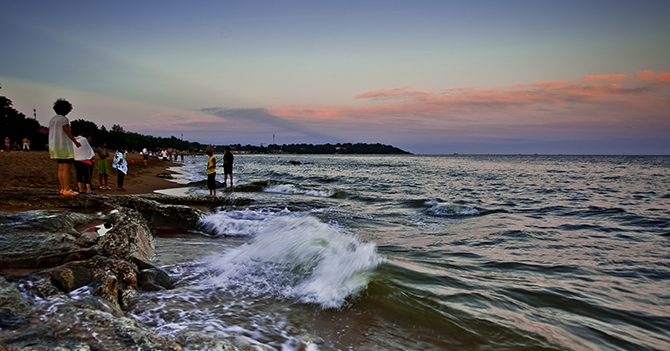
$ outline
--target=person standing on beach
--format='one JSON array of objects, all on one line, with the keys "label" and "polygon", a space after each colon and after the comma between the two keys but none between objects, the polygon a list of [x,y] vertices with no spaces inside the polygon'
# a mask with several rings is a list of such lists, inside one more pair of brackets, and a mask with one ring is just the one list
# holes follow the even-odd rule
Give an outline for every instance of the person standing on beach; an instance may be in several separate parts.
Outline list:
[{"label": "person standing on beach", "polygon": [[5,147],[6,151],[10,151],[11,141],[9,137],[10,136],[7,136],[4,141],[5,145]]},{"label": "person standing on beach", "polygon": [[102,142],[100,147],[96,150],[99,157],[98,167],[99,179],[99,185],[100,183],[99,189],[108,190],[112,189],[108,185],[108,178],[111,173],[111,168],[109,163],[109,159],[110,155],[108,150],[106,148],[106,142]]},{"label": "person standing on beach", "polygon": [[30,140],[27,138],[23,138],[22,143],[23,141],[23,145],[22,150],[25,151],[30,151]]},{"label": "person standing on beach", "polygon": [[77,192],[71,190],[69,184],[69,179],[71,168],[74,162],[74,148],[82,146],[75,138],[71,132],[68,118],[66,116],[72,110],[72,106],[66,99],[59,99],[54,103],[53,108],[57,115],[52,118],[49,122],[49,128],[48,141],[50,158],[56,160],[58,165],[58,179],[61,187],[60,194],[67,196],[78,196]]},{"label": "person standing on beach", "polygon": [[149,152],[147,148],[143,148],[143,151],[142,149],[141,153],[143,157],[143,160],[144,166],[147,166],[149,154]]},{"label": "person standing on beach", "polygon": [[230,176],[230,185],[232,188],[233,184],[233,165],[234,157],[230,150],[231,150],[229,146],[225,146],[225,152],[223,158],[224,180],[224,186],[226,186],[228,176]]},{"label": "person standing on beach", "polygon": [[205,152],[209,157],[206,170],[207,176],[207,183],[209,191],[209,196],[216,196],[216,184],[215,180],[216,174],[216,158],[213,154],[213,149],[210,145],[205,148]]},{"label": "person standing on beach", "polygon": [[128,165],[126,159],[126,151],[122,149],[116,151],[112,164],[113,168],[117,169],[117,190],[125,192],[127,190],[123,186],[125,176],[128,170]]},{"label": "person standing on beach", "polygon": [[90,136],[85,138],[83,130],[77,133],[76,139],[81,145],[81,147],[74,149],[74,157],[75,161],[74,164],[79,192],[82,193],[85,186],[86,194],[94,194],[91,188],[91,179],[93,164],[92,160],[95,154],[89,143],[90,139]]}]

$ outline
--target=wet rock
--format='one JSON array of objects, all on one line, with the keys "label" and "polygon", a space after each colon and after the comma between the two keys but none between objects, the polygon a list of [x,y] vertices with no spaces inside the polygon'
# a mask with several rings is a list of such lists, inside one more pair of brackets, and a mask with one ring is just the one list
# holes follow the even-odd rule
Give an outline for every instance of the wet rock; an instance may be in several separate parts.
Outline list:
[{"label": "wet rock", "polygon": [[149,260],[154,254],[154,238],[146,222],[141,219],[141,215],[135,210],[122,207],[113,211],[108,217],[107,221],[113,225],[112,229],[98,239],[98,245],[103,253],[108,256],[118,256],[120,257],[129,256],[138,258],[142,260]]},{"label": "wet rock", "polygon": [[108,274],[103,277],[98,277],[101,281],[99,285],[93,290],[93,295],[98,296],[104,299],[114,303],[119,304],[119,286],[117,277],[111,274]]},{"label": "wet rock", "polygon": [[97,240],[99,236],[96,232],[89,231],[82,233],[82,235],[73,243],[81,247],[85,247],[86,248],[91,247],[97,244]]},{"label": "wet rock", "polygon": [[0,239],[0,268],[45,268],[57,266],[72,260],[83,259],[96,255],[89,249],[83,248],[75,243],[80,234],[73,227],[93,218],[92,216],[54,211],[37,210],[18,213],[0,213]]},{"label": "wet rock", "polygon": [[[52,210],[41,210],[16,213],[0,213],[0,269],[38,270],[20,284],[28,298],[37,301],[32,307],[16,288],[2,279],[0,283],[0,350],[182,350],[181,346],[167,337],[162,337],[124,317],[122,308],[129,305],[139,289],[153,290],[170,288],[172,283],[170,275],[147,262],[154,256],[154,238],[148,226],[164,223],[194,230],[203,212],[184,204],[212,207],[224,204],[233,205],[239,200],[223,197],[215,199],[166,197],[144,198],[140,196],[100,196],[77,199],[35,193],[4,196],[0,191],[0,202],[5,205],[15,203],[23,206],[110,209],[117,209],[109,214],[83,214]],[[114,226],[100,237],[83,235],[74,228],[79,225],[105,220]]]},{"label": "wet rock", "polygon": [[81,265],[79,261],[55,268],[50,273],[54,285],[64,292],[69,292],[92,283],[93,277],[91,273],[87,267]]},{"label": "wet rock", "polygon": [[[135,197],[130,196],[118,199],[123,206],[130,207],[140,212],[144,217],[150,226],[167,225],[175,226],[181,228],[189,229],[194,228],[196,223],[204,216],[203,212],[195,208],[184,205],[174,204],[164,204],[157,201],[141,197]],[[160,199],[166,199],[163,197],[154,197]]]},{"label": "wet rock", "polygon": [[30,315],[30,325],[20,333],[13,333],[0,329],[0,350],[116,350],[121,351],[142,350],[182,351],[182,347],[174,341],[167,337],[159,335],[129,318],[123,316],[119,313],[110,313],[110,309],[100,305],[97,301],[102,301],[90,295],[79,300],[64,298],[51,305],[47,304]]},{"label": "wet rock", "polygon": [[30,310],[30,306],[27,300],[22,296],[17,287],[5,280],[4,277],[0,276],[0,328],[4,328],[15,329],[25,325],[28,322],[26,316]]},{"label": "wet rock", "polygon": [[147,269],[140,270],[139,281],[138,283],[141,290],[149,291],[153,291],[169,289],[171,287],[172,281],[169,275],[165,271],[155,268],[151,268]]},{"label": "wet rock", "polygon": [[112,259],[101,256],[97,256],[85,263],[93,275],[94,295],[99,296],[121,307],[127,306],[130,300],[136,295],[138,271],[137,266],[129,262],[118,259]]},{"label": "wet rock", "polygon": [[45,299],[57,296],[63,296],[66,294],[56,286],[48,273],[43,274],[37,274],[30,277],[31,280],[27,282],[26,288],[33,294],[38,297]]}]

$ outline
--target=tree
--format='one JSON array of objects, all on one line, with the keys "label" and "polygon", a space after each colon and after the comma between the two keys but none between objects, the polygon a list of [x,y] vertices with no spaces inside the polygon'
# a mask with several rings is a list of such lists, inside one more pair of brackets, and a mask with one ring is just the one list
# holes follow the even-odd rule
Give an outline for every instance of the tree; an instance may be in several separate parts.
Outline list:
[{"label": "tree", "polygon": [[70,127],[72,131],[75,136],[82,132],[87,136],[91,136],[95,138],[98,133],[100,132],[97,125],[93,122],[81,119],[77,119],[70,122]]},{"label": "tree", "polygon": [[32,118],[28,118],[22,113],[13,108],[13,102],[4,96],[0,96],[0,107],[2,110],[0,117],[0,133],[2,139],[9,137],[12,142],[16,142],[20,144],[23,138],[28,138],[31,142],[31,149],[44,149],[47,142],[47,134],[39,132],[42,127],[36,119]]}]

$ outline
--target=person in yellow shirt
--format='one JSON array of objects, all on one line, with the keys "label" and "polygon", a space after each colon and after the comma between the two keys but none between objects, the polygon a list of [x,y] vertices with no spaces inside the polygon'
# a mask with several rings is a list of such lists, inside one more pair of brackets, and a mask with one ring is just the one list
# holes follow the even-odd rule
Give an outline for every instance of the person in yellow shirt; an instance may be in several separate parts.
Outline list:
[{"label": "person in yellow shirt", "polygon": [[209,196],[216,196],[216,184],[215,180],[216,174],[216,158],[213,154],[213,149],[210,145],[205,148],[205,152],[209,157],[206,171],[208,176],[207,183],[209,191]]}]

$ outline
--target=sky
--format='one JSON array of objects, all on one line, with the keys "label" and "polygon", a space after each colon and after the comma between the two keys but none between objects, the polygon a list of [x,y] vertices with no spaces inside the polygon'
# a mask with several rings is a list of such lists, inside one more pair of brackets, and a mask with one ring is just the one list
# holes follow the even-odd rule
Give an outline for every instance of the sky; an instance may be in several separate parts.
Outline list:
[{"label": "sky", "polygon": [[313,144],[358,142],[389,144],[417,154],[623,154],[670,155],[670,1],[568,0],[425,1],[409,0],[164,1],[42,1],[5,1],[0,12],[0,94],[12,100],[16,109],[31,117],[36,108],[38,122],[48,126],[54,100],[64,97],[74,105],[69,120],[84,119],[109,129],[116,123],[127,131],[212,144]]}]

